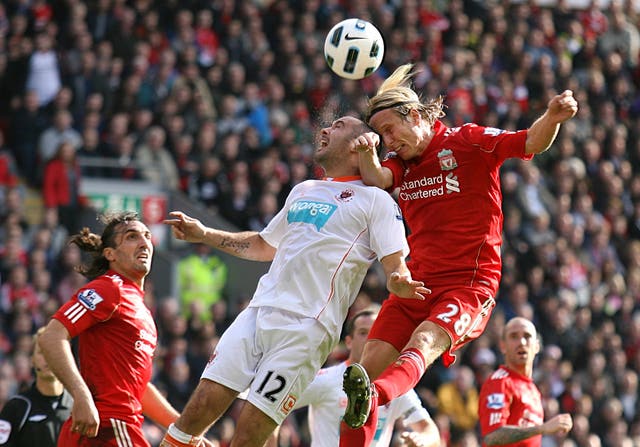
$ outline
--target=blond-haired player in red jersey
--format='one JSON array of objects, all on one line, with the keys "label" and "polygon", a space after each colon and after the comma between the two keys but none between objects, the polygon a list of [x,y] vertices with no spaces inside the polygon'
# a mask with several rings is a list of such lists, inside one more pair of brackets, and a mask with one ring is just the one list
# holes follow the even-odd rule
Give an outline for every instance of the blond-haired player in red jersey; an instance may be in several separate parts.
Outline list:
[{"label": "blond-haired player in red jersey", "polygon": [[542,435],[565,434],[572,429],[572,417],[568,414],[559,414],[545,422],[541,395],[532,378],[534,359],[540,348],[540,341],[535,327],[531,321],[521,317],[515,317],[508,321],[504,328],[500,346],[505,362],[482,384],[478,408],[483,445],[488,446],[496,445],[514,447],[537,447],[541,445]]},{"label": "blond-haired player in red jersey", "polygon": [[[386,300],[372,329],[360,364],[353,364],[346,370],[343,385],[349,399],[341,431],[341,446],[368,446],[375,431],[378,407],[413,388],[418,383],[426,368],[442,355],[445,365],[449,366],[456,359],[453,352],[482,333],[494,307],[501,271],[502,200],[499,173],[500,166],[508,158],[530,159],[550,147],[562,123],[575,115],[578,106],[571,91],[567,90],[549,100],[546,111],[527,130],[510,131],[470,124],[450,129],[439,119],[444,116],[442,96],[424,104],[410,85],[412,65],[408,64],[398,68],[382,83],[374,97],[369,100],[366,121],[377,134],[364,134],[359,138],[360,168],[365,183],[398,192],[398,201],[409,229],[410,258],[408,265],[413,277],[429,285],[433,293],[423,302],[403,302],[392,295]],[[381,137],[390,154],[381,164],[374,149],[378,143],[377,136]],[[370,378],[376,379],[371,387]]]},{"label": "blond-haired player in red jersey", "polygon": [[[91,280],[55,313],[40,338],[40,345],[50,367],[74,398],[72,413],[61,429],[58,445],[66,447],[113,446],[150,446],[142,431],[143,414],[165,428],[176,419],[179,415],[150,382],[153,356],[157,341],[156,327],[151,313],[144,303],[144,280],[149,272],[154,251],[150,231],[134,212],[121,212],[106,217],[102,235],[91,233],[87,227],[71,238],[70,242],[95,255],[89,265],[79,267],[78,271]],[[76,363],[71,349],[70,338],[78,337],[79,369]]]}]

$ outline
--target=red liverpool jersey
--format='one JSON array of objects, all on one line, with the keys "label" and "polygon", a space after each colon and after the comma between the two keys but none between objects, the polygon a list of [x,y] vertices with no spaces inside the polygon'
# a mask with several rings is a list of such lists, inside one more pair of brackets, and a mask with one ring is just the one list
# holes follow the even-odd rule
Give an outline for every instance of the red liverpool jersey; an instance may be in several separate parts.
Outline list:
[{"label": "red liverpool jersey", "polygon": [[157,333],[155,323],[150,312],[143,302],[144,293],[136,284],[112,271],[109,271],[84,286],[52,316],[65,326],[72,337],[78,336],[78,350],[80,371],[91,392],[100,416],[101,424],[114,418],[135,424],[141,424],[143,419],[141,401],[152,373],[152,359],[157,341]]},{"label": "red liverpool jersey", "polygon": [[[537,387],[529,377],[517,373],[501,365],[482,385],[479,398],[479,414],[481,433],[483,437],[501,427],[507,425],[522,427],[541,425],[544,421],[543,409],[541,395]],[[513,447],[532,447],[541,445],[541,434],[508,446]]]},{"label": "red liverpool jersey", "polygon": [[433,286],[456,284],[487,287],[495,295],[501,275],[501,261],[500,254],[502,226],[501,194],[499,168],[507,158],[532,159],[525,154],[526,130],[513,132],[470,124],[454,128],[448,128],[438,120],[434,127],[434,137],[421,156],[405,162],[391,151],[382,164],[393,172],[393,189],[399,188],[398,201],[410,231],[408,239],[411,250],[409,264],[413,277]]}]

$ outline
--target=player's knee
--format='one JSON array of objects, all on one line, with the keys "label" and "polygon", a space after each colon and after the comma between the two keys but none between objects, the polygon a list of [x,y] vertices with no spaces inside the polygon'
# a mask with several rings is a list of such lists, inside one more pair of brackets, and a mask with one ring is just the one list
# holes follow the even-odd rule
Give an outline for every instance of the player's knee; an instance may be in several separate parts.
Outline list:
[{"label": "player's knee", "polygon": [[436,352],[439,354],[450,348],[451,342],[449,335],[440,327],[429,321],[425,321],[417,327],[411,338],[410,344],[424,352]]}]

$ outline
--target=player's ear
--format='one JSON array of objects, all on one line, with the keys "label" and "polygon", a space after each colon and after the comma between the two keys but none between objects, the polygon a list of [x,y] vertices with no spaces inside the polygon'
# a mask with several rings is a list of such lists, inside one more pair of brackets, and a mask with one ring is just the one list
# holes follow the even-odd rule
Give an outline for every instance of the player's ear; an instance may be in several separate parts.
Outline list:
[{"label": "player's ear", "polygon": [[419,110],[412,107],[409,111],[408,116],[410,119],[412,123],[416,124],[416,125],[420,123],[422,117]]},{"label": "player's ear", "polygon": [[351,350],[351,348],[353,339],[350,335],[346,335],[344,341],[345,345],[350,352]]},{"label": "player's ear", "polygon": [[114,261],[115,259],[114,249],[112,247],[108,247],[103,250],[103,256],[110,262]]}]

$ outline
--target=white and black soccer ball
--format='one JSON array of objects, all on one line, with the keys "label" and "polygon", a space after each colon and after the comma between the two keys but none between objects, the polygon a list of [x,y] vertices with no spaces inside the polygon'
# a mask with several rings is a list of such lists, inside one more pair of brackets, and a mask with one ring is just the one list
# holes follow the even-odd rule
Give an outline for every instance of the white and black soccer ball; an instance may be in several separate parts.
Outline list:
[{"label": "white and black soccer ball", "polygon": [[350,18],[342,21],[335,25],[328,33],[324,45],[324,54],[326,62],[333,72],[344,78],[358,80],[370,75],[380,66],[384,55],[384,42],[381,34],[377,28],[367,21],[356,18]]}]

